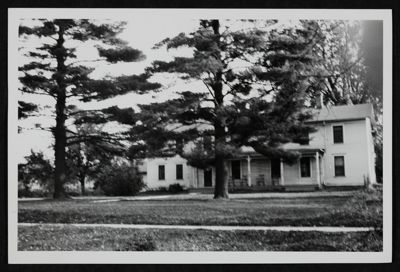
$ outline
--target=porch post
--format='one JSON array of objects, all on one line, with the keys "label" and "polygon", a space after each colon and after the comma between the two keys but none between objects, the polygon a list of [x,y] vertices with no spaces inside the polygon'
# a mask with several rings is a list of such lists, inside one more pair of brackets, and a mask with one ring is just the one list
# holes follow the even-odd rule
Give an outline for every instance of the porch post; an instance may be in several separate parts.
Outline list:
[{"label": "porch post", "polygon": [[281,158],[280,163],[281,181],[281,185],[284,186],[284,170],[283,161]]},{"label": "porch post", "polygon": [[249,155],[248,154],[247,158],[248,178],[247,180],[249,188],[251,185],[251,159]]},{"label": "porch post", "polygon": [[316,165],[317,181],[319,187],[321,187],[320,171],[320,164],[318,151],[317,150],[315,157],[316,161]]}]

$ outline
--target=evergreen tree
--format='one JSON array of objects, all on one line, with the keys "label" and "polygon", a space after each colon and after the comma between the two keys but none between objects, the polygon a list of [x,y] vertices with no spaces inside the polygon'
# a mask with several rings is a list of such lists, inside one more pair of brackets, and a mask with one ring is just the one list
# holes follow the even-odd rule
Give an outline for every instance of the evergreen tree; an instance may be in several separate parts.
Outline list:
[{"label": "evergreen tree", "polygon": [[[106,63],[129,62],[144,60],[144,56],[141,51],[132,48],[116,36],[123,30],[124,23],[115,23],[99,24],[95,21],[87,20],[60,19],[48,20],[34,20],[34,26],[20,25],[19,30],[20,37],[34,42],[39,40],[40,46],[33,48],[26,44],[23,48],[31,61],[19,68],[20,73],[21,91],[27,93],[50,96],[55,99],[55,125],[52,129],[54,140],[55,163],[54,198],[61,198],[65,196],[63,185],[66,181],[66,147],[71,144],[86,141],[88,138],[80,138],[75,135],[67,136],[66,120],[75,116],[77,111],[73,104],[74,99],[85,102],[95,100],[102,100],[134,90],[141,91],[155,88],[159,85],[147,82],[148,75],[123,76],[115,78],[94,79],[89,76],[94,69],[82,64],[85,60],[79,60],[75,54],[77,46],[86,42],[94,42],[98,51],[99,61]],[[106,134],[89,137],[94,138],[108,137]]]},{"label": "evergreen tree", "polygon": [[[171,155],[176,152],[187,158],[191,164],[204,167],[209,163],[215,166],[216,176],[214,198],[228,198],[227,185],[227,159],[239,155],[241,146],[247,146],[270,158],[279,158],[292,163],[300,154],[285,150],[282,145],[289,142],[301,142],[305,140],[305,135],[313,129],[305,124],[311,113],[303,111],[305,93],[308,89],[308,79],[313,63],[312,50],[320,34],[314,22],[304,20],[299,28],[274,28],[275,21],[243,21],[250,28],[237,30],[222,26],[220,20],[201,20],[197,30],[187,35],[183,33],[173,38],[166,39],[155,46],[165,46],[169,49],[188,47],[193,49],[193,57],[177,57],[171,62],[155,61],[148,71],[152,73],[164,72],[175,73],[185,79],[193,79],[202,81],[207,91],[193,90],[180,93],[180,97],[163,102],[141,106],[131,133],[133,139],[138,143],[142,140],[144,144],[135,144],[131,149],[133,154],[147,156]],[[196,147],[189,151],[182,147],[189,143],[195,143]],[[212,139],[211,145],[202,143],[205,139]]]}]

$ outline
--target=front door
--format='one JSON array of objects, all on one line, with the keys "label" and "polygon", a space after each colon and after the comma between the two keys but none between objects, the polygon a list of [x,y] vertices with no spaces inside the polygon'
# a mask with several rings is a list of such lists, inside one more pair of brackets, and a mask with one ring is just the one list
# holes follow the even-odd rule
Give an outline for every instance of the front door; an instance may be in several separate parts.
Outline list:
[{"label": "front door", "polygon": [[232,161],[231,162],[231,175],[233,180],[241,179],[241,165],[240,160],[234,160]]},{"label": "front door", "polygon": [[206,169],[208,170],[204,170],[204,186],[207,187],[211,187],[212,185],[212,169]]},{"label": "front door", "polygon": [[271,174],[272,184],[275,185],[279,183],[279,180],[281,176],[281,172],[280,161],[279,159],[272,159],[271,162]]}]

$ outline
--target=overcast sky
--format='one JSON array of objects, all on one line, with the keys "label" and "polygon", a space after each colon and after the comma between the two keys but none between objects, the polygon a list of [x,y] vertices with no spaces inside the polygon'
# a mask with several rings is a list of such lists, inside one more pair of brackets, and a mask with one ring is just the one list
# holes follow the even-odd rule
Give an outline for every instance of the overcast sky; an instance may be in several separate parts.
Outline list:
[{"label": "overcast sky", "polygon": [[[198,20],[163,20],[161,23],[157,20],[147,20],[145,25],[142,18],[132,19],[128,19],[126,29],[121,33],[120,37],[129,42],[129,45],[142,51],[147,56],[143,62],[112,64],[95,64],[96,69],[92,77],[100,78],[107,74],[113,76],[139,74],[155,60],[172,60],[173,56],[191,56],[191,50],[187,49],[167,52],[165,49],[156,50],[152,49],[155,43],[159,42],[165,38],[174,36],[182,32],[190,32],[197,28],[198,24]],[[119,108],[133,107],[137,104],[146,103],[156,100],[161,101],[172,97],[176,91],[184,91],[189,90],[206,91],[202,83],[196,82],[184,83],[172,76],[166,77],[162,77],[158,76],[151,79],[164,85],[164,91],[157,94],[143,95],[137,95],[133,93],[99,102],[93,102],[84,104],[78,104],[78,106],[88,109],[93,109],[107,107],[114,105],[121,107]],[[366,64],[370,66],[369,73],[373,81],[382,92],[382,25],[374,21],[364,22],[364,37],[363,48],[366,54]],[[30,153],[30,149],[45,151],[46,157],[52,157],[52,150],[49,148],[52,142],[49,132],[29,130],[23,133],[18,135],[18,142],[21,143],[18,150],[18,158],[22,158]],[[96,51],[91,43],[86,43],[85,46],[78,50],[78,59],[93,59],[97,58]],[[33,128],[33,123],[44,123],[50,125],[54,121],[50,118],[40,117],[42,118],[29,118],[20,122],[21,127],[29,127]],[[48,101],[41,96],[28,95],[24,94],[21,99],[38,103],[45,107],[52,104],[51,97]],[[21,57],[21,62],[25,61]],[[236,21],[231,23],[238,24]]]}]

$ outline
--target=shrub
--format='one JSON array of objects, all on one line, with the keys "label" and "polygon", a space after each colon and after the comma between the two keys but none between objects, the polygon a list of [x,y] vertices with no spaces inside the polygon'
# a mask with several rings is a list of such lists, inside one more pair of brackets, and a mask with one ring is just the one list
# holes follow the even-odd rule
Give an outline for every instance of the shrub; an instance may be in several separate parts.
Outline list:
[{"label": "shrub", "polygon": [[137,168],[133,167],[126,163],[118,164],[107,165],[103,167],[97,175],[95,184],[95,188],[99,188],[103,191],[105,195],[110,196],[127,196],[136,195],[140,190],[144,188],[144,184],[142,178],[138,173]]},{"label": "shrub", "polygon": [[173,184],[169,185],[168,191],[171,193],[179,193],[184,191],[184,188],[178,183]]},{"label": "shrub", "polygon": [[19,188],[18,191],[18,198],[39,198],[48,197],[52,194],[46,190],[33,190],[29,189],[29,190]]}]

